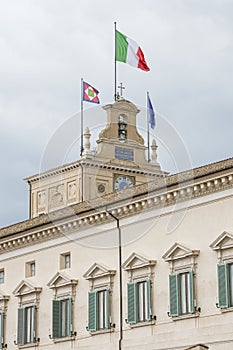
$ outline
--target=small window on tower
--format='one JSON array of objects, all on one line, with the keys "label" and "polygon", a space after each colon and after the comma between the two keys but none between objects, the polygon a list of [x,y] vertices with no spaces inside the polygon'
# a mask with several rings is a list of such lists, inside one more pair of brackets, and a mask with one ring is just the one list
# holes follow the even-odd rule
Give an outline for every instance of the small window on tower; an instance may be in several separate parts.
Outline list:
[{"label": "small window on tower", "polygon": [[123,141],[127,139],[127,122],[126,124],[125,117],[122,115],[120,115],[118,119],[118,136],[119,140],[122,140]]}]

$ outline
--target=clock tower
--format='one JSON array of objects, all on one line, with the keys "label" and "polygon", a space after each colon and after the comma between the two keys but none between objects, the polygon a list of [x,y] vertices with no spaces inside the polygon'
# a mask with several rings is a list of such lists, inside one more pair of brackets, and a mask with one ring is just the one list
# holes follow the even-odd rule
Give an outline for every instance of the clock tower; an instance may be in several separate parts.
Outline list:
[{"label": "clock tower", "polygon": [[[139,133],[136,126],[136,120],[137,116],[140,111],[134,104],[127,100],[121,98],[112,104],[109,104],[103,107],[107,115],[107,123],[105,128],[100,133],[97,141],[98,147],[97,152],[93,159],[101,161],[106,165],[108,164],[108,171],[111,169],[111,173],[108,173],[108,179],[106,183],[106,173],[103,173],[102,184],[106,189],[107,192],[122,190],[126,188],[145,183],[151,180],[156,176],[162,177],[163,174],[158,163],[155,159],[149,164],[146,158],[146,149],[143,138]],[[99,171],[97,178],[96,176],[97,186],[97,192],[101,179],[102,171]]]},{"label": "clock tower", "polygon": [[87,127],[84,133],[84,149],[80,160],[74,162],[32,177],[26,179],[30,187],[30,217],[35,217],[43,213],[49,212],[63,207],[100,197],[110,193],[116,193],[141,184],[146,184],[156,178],[160,178],[167,175],[161,169],[157,159],[156,151],[157,147],[154,139],[151,146],[152,154],[150,163],[146,158],[146,148],[144,144],[144,140],[137,130],[136,122],[137,116],[140,111],[133,103],[123,98],[120,98],[112,104],[108,104],[103,107],[107,116],[107,122],[105,127],[100,133],[97,141],[97,151],[93,153],[90,146],[91,133]]}]

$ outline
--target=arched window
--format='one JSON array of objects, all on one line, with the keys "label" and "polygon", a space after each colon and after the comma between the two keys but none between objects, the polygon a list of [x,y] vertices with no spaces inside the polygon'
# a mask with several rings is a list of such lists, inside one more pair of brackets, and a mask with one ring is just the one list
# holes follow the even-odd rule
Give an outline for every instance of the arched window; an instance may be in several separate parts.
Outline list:
[{"label": "arched window", "polygon": [[121,114],[118,118],[118,136],[119,140],[126,140],[127,138],[127,127],[126,118],[122,115]]}]

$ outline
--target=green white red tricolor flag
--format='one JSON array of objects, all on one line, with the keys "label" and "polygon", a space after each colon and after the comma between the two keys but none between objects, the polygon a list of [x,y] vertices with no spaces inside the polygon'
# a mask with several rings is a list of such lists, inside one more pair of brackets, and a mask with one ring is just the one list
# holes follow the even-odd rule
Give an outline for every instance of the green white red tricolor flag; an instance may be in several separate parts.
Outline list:
[{"label": "green white red tricolor flag", "polygon": [[125,35],[116,30],[116,61],[118,61],[126,63],[134,67],[141,69],[145,71],[149,71],[150,69],[147,64],[145,60],[144,55],[141,49],[137,43],[136,42]]}]

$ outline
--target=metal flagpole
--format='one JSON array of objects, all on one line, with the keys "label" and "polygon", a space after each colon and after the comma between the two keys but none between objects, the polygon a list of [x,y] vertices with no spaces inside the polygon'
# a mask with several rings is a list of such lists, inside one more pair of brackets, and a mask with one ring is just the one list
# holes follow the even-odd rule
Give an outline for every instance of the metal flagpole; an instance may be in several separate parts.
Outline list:
[{"label": "metal flagpole", "polygon": [[149,116],[148,107],[149,109],[148,102],[149,92],[147,92],[147,100],[146,104],[147,112],[147,140],[148,156],[148,164],[150,161],[150,142],[149,127]]},{"label": "metal flagpole", "polygon": [[116,67],[116,22],[114,22],[114,38],[115,42],[114,45],[114,49],[115,53],[114,54],[114,85],[115,83],[114,88],[114,99],[116,102],[117,98],[117,84],[116,79],[117,81],[116,74],[117,76]]},{"label": "metal flagpole", "polygon": [[80,130],[81,139],[80,154],[81,158],[82,157],[83,149],[83,78],[81,78],[81,126],[80,128],[81,132]]},{"label": "metal flagpole", "polygon": [[[80,129],[81,141],[80,152],[80,156],[82,159],[83,149],[83,94],[83,78],[81,78],[81,124]],[[81,169],[81,202],[83,202],[84,198],[84,187],[83,170],[83,166],[81,162],[80,161]]]}]

